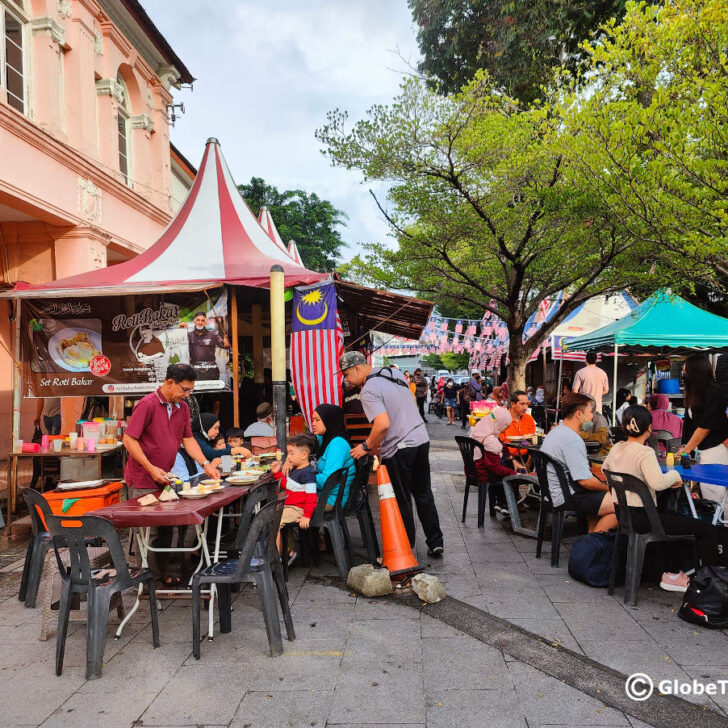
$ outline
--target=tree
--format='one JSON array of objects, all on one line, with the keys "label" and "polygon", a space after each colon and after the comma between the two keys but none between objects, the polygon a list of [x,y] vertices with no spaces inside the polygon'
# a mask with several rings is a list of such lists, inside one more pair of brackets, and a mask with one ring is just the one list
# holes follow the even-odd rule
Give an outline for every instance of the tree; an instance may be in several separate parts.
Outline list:
[{"label": "tree", "polygon": [[[525,367],[537,346],[570,312],[592,296],[615,291],[634,281],[650,284],[649,266],[639,245],[615,228],[589,190],[577,183],[555,142],[546,107],[521,111],[481,73],[460,93],[447,98],[430,91],[420,79],[408,79],[392,105],[375,107],[350,132],[346,128],[346,114],[334,111],[317,134],[333,163],[363,172],[365,178],[391,181],[389,198],[394,210],[386,214],[399,241],[398,251],[379,245],[370,246],[368,255],[354,260],[362,276],[386,288],[424,291],[439,305],[462,303],[495,313],[505,322],[509,333],[509,375],[515,388],[525,388]],[[524,325],[543,299],[554,299],[561,290],[569,292],[548,323],[524,343]]]},{"label": "tree", "polygon": [[248,185],[239,185],[238,189],[254,213],[258,215],[261,207],[265,206],[269,209],[274,222],[285,244],[294,239],[304,264],[309,269],[325,272],[334,270],[340,250],[345,245],[338,228],[344,224],[347,217],[344,212],[335,208],[331,202],[321,199],[314,193],[307,193],[302,190],[292,190],[281,192],[274,186],[266,184],[262,178],[253,177]]},{"label": "tree", "polygon": [[470,359],[470,355],[465,353],[460,353],[446,352],[440,355],[444,368],[451,372],[467,368]]},{"label": "tree", "polygon": [[434,353],[430,353],[423,356],[421,360],[422,365],[429,367],[435,370],[446,368],[440,356]]},{"label": "tree", "polygon": [[725,0],[684,0],[656,5],[631,4],[622,24],[607,23],[601,43],[584,46],[589,59],[579,73],[566,76],[562,84],[563,101],[553,122],[565,132],[560,138],[563,154],[569,157],[580,179],[607,208],[612,220],[634,239],[640,240],[653,259],[663,259],[671,269],[684,269],[683,286],[702,287],[702,299],[726,290],[728,273],[728,64],[725,53],[728,23]]},{"label": "tree", "polygon": [[456,92],[474,77],[478,69],[486,69],[497,84],[513,97],[527,103],[542,96],[541,87],[549,82],[552,68],[565,62],[572,67],[577,61],[580,42],[588,38],[605,21],[613,16],[622,17],[626,0],[552,0],[548,2],[535,2],[531,0],[407,0],[414,20],[418,27],[418,43],[424,58],[418,68],[436,80],[442,93]]}]

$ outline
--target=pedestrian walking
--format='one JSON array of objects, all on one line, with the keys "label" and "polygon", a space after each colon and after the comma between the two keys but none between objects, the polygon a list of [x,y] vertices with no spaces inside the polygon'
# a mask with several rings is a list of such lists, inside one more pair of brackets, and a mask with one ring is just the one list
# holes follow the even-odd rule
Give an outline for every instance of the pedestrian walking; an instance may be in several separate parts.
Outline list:
[{"label": "pedestrian walking", "polygon": [[368,420],[372,423],[372,431],[364,442],[351,450],[352,457],[357,460],[379,446],[383,462],[389,473],[410,544],[414,548],[416,532],[412,504],[413,500],[424,531],[429,556],[440,557],[443,553],[443,536],[432,491],[429,458],[429,436],[406,381],[401,373],[391,368],[373,368],[361,353],[353,351],[344,354],[339,360],[340,368],[349,383],[360,388],[363,408]]},{"label": "pedestrian walking", "polygon": [[427,422],[425,415],[424,407],[427,397],[427,382],[420,368],[417,368],[414,373],[410,383],[410,386],[414,385],[414,393],[418,409],[423,421]]}]

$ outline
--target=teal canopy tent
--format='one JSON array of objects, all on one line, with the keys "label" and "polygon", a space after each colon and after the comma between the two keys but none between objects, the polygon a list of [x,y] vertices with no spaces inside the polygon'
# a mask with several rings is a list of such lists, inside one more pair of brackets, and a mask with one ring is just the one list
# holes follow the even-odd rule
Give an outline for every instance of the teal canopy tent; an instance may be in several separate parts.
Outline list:
[{"label": "teal canopy tent", "polygon": [[[564,348],[570,351],[614,351],[614,382],[616,382],[617,358],[619,353],[652,353],[658,355],[688,353],[699,351],[728,351],[728,319],[710,313],[691,304],[678,296],[665,291],[660,291],[649,298],[626,316],[593,332],[570,339],[564,343]],[[613,417],[616,410],[616,385],[613,389]]]}]

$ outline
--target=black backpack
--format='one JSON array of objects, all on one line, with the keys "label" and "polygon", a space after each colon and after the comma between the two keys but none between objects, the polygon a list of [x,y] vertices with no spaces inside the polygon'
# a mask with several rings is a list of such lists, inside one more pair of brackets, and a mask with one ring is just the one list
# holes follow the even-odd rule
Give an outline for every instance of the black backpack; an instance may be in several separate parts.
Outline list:
[{"label": "black backpack", "polygon": [[596,532],[578,536],[575,541],[571,551],[568,563],[568,571],[572,578],[594,587],[604,587],[608,586],[615,545],[615,532]]},{"label": "black backpack", "polygon": [[722,566],[703,566],[691,577],[689,585],[678,613],[679,617],[688,622],[712,629],[722,629],[728,627],[728,567]]}]

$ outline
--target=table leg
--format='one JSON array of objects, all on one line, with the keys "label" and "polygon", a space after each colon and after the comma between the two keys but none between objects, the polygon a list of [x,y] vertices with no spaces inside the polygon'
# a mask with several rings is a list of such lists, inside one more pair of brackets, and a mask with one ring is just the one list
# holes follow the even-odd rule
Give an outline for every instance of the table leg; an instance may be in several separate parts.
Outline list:
[{"label": "table leg", "polygon": [[719,507],[716,511],[714,515],[712,523],[716,525],[720,522],[725,522],[722,517],[725,510],[726,502],[728,499],[728,487],[725,491],[722,501]]},{"label": "table leg", "polygon": [[[683,481],[683,487],[686,494],[689,505],[693,518],[697,519],[698,517],[693,500],[691,496],[691,491],[690,487],[689,482]],[[728,490],[727,493],[728,496]]]},{"label": "table leg", "polygon": [[[144,569],[148,568],[148,560],[150,528],[140,528],[137,532],[137,536],[141,559],[141,568]],[[139,584],[136,601],[131,609],[120,623],[115,634],[114,639],[119,639],[121,635],[123,628],[140,606],[141,596],[143,592],[143,585]]]}]

